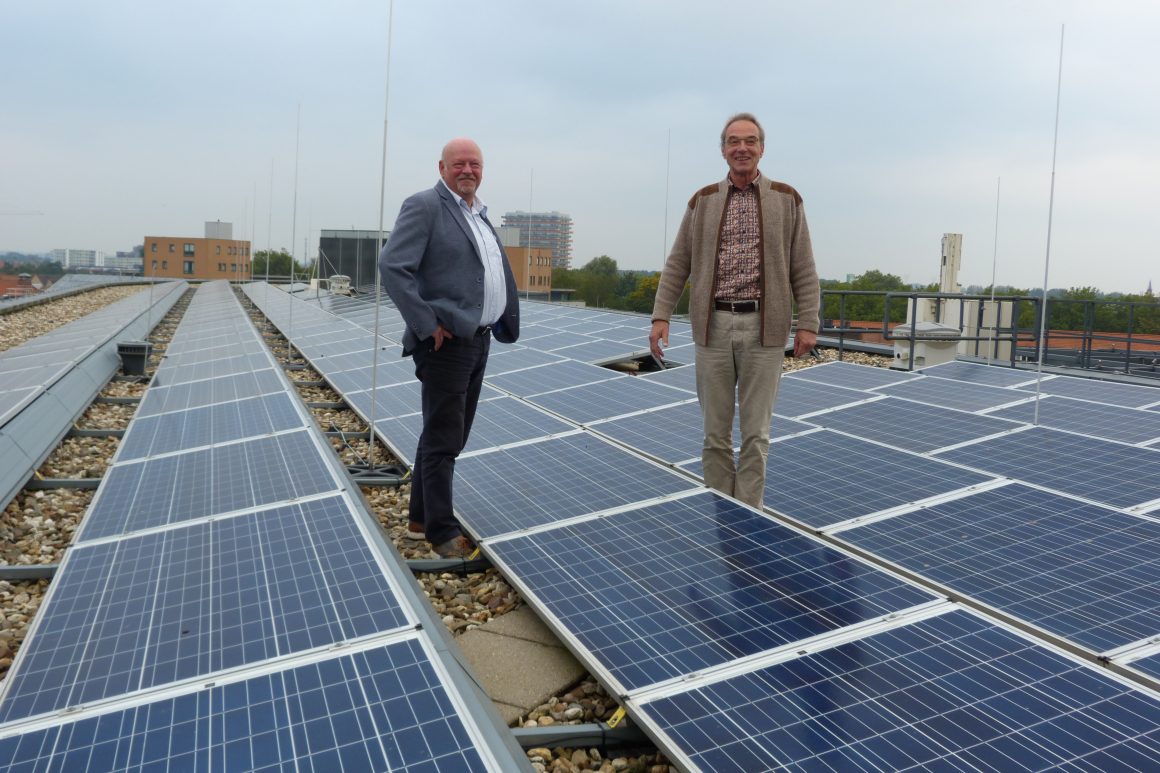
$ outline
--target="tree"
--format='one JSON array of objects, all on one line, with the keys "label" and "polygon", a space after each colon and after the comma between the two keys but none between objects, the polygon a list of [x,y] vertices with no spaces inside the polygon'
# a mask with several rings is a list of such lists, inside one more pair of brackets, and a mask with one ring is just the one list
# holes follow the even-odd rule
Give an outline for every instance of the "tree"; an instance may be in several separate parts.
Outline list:
[{"label": "tree", "polygon": [[291,264],[294,264],[294,277],[306,277],[312,274],[314,266],[306,264],[300,264],[293,260],[289,253],[283,249],[278,251],[262,250],[255,252],[253,256],[251,270],[254,279],[264,278],[267,274],[267,259],[269,259],[269,277],[288,278],[291,273]]}]

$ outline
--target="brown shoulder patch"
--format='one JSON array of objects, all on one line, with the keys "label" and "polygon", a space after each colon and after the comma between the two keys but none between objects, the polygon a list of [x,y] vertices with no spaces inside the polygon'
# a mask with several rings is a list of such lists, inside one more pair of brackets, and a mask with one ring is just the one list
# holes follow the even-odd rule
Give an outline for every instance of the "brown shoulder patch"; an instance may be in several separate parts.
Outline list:
[{"label": "brown shoulder patch", "polygon": [[689,200],[688,205],[690,209],[694,208],[696,200],[700,197],[712,195],[718,192],[719,188],[719,183],[714,183],[704,187],[695,193]]},{"label": "brown shoulder patch", "polygon": [[770,189],[777,192],[791,196],[798,207],[802,204],[802,198],[798,192],[793,187],[781,182],[769,180],[769,185]]}]

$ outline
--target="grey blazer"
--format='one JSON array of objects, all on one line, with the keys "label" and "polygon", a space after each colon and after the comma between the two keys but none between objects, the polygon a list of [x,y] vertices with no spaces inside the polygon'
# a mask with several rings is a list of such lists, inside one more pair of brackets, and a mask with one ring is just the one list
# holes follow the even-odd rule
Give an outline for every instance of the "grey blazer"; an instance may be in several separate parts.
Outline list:
[{"label": "grey blazer", "polygon": [[[484,268],[475,239],[453,196],[441,181],[431,189],[414,194],[404,201],[394,227],[379,257],[381,281],[406,323],[402,355],[408,356],[441,325],[457,337],[472,337],[480,325],[482,311]],[[505,343],[513,343],[519,336],[518,295],[510,265],[501,245],[507,297],[505,310],[493,328],[494,338]]]}]

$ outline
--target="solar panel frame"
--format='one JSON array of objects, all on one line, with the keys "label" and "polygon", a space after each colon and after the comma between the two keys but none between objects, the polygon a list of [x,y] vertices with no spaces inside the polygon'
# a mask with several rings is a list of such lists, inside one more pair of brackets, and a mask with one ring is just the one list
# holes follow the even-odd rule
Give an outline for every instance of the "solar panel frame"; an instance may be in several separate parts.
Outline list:
[{"label": "solar panel frame", "polygon": [[863,390],[868,390],[885,385],[903,383],[919,377],[914,373],[861,365],[840,361],[833,361],[794,371],[793,377],[814,382]]},{"label": "solar panel frame", "polygon": [[989,415],[1030,423],[1037,418],[1039,425],[1065,431],[1133,444],[1146,445],[1160,440],[1160,416],[1141,409],[1104,404],[1056,395],[1045,395],[1039,402],[1037,412],[1034,404],[1017,405],[991,411]]},{"label": "solar panel frame", "polygon": [[1010,432],[1024,426],[1012,421],[909,401],[894,397],[886,397],[880,400],[856,404],[827,412],[812,414],[808,417],[811,423],[905,450],[928,452]]},{"label": "solar panel frame", "polygon": [[584,424],[600,419],[611,418],[646,409],[685,402],[696,398],[686,391],[639,379],[627,379],[601,382],[552,391],[527,397],[528,402],[558,414],[571,421]]},{"label": "solar panel frame", "polygon": [[952,408],[969,412],[980,412],[987,411],[988,415],[1002,415],[999,411],[990,409],[999,409],[1012,403],[1033,399],[1034,393],[928,376],[903,383],[876,388],[877,393],[937,406]]},{"label": "solar panel frame", "polygon": [[[764,505],[812,530],[823,530],[846,522],[995,481],[992,476],[830,430],[824,429],[774,441],[768,453]],[[889,478],[890,486],[876,486],[867,476],[877,479]]]},{"label": "solar panel frame", "polygon": [[751,670],[641,703],[628,699],[634,714],[664,747],[673,749],[690,769],[740,772],[771,769],[880,770],[921,769],[1135,769],[1160,755],[1160,705],[1155,694],[959,608],[948,612]]},{"label": "solar panel frame", "polygon": [[[715,492],[704,491],[530,534],[493,540],[488,546],[490,557],[559,633],[573,641],[618,695],[716,666],[800,639],[930,602],[932,595],[835,548],[825,546]],[[599,574],[581,578],[570,570],[595,563],[603,568]]]},{"label": "solar panel frame", "polygon": [[986,472],[1088,499],[1095,502],[1126,509],[1146,508],[1160,496],[1156,481],[1160,479],[1160,450],[1145,448],[1039,427],[1033,427],[955,448],[935,451],[933,456]]},{"label": "solar panel frame", "polygon": [[699,487],[696,482],[618,447],[590,433],[582,431],[464,457],[457,462],[455,508],[459,520],[480,541],[633,503],[667,496]]},{"label": "solar panel frame", "polygon": [[928,505],[838,532],[839,538],[913,574],[929,578],[933,582],[1098,654],[1160,633],[1160,522],[1015,483]]}]

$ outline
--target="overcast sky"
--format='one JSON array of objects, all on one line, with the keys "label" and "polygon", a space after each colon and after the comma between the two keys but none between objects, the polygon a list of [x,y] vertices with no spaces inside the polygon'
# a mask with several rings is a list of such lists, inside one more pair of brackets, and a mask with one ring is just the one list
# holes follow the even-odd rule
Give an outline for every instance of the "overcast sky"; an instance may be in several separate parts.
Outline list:
[{"label": "overcast sky", "polygon": [[[762,173],[795,186],[803,196],[821,276],[833,279],[877,268],[916,282],[937,282],[941,234],[964,233],[962,284],[991,282],[998,194],[997,283],[1036,288],[1044,282],[1060,28],[1066,26],[1049,286],[1140,292],[1160,275],[1154,225],[1160,213],[1160,5],[1153,0],[1081,2],[906,1],[784,2],[494,0],[472,3],[429,0],[395,0],[389,86],[385,227],[390,228],[403,197],[436,182],[439,150],[451,136],[473,136],[486,154],[482,196],[495,220],[509,209],[559,210],[575,219],[574,266],[607,253],[623,268],[659,269],[690,194],[726,173],[716,139],[726,116],[741,109],[756,112],[768,131]],[[388,0],[142,2],[37,0],[0,9],[0,250],[42,252],[57,248],[129,249],[147,234],[201,236],[205,220],[232,220],[236,236],[279,247],[313,255],[320,228],[378,228],[387,71]],[[295,127],[301,104],[297,218],[294,214]]]}]

